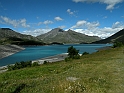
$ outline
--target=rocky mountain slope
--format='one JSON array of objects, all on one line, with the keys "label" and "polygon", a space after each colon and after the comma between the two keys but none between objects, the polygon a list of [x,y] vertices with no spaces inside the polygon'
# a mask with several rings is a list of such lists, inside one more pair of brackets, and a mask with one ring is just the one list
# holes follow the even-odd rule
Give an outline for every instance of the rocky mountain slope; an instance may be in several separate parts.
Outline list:
[{"label": "rocky mountain slope", "polygon": [[25,35],[12,30],[13,29],[7,28],[0,28],[0,44],[9,44],[24,45],[41,45],[44,43],[40,41],[39,40],[39,39],[30,35]]},{"label": "rocky mountain slope", "polygon": [[16,45],[0,45],[0,59],[2,59],[3,58],[11,55],[22,50],[24,50],[24,48]]},{"label": "rocky mountain slope", "polygon": [[34,39],[32,40],[36,40],[38,39],[30,35],[25,35],[17,32],[9,28],[0,28],[0,39],[4,38],[13,37],[22,38],[31,40]]},{"label": "rocky mountain slope", "polygon": [[51,43],[55,42],[62,43],[89,43],[100,40],[100,38],[96,36],[88,36],[84,34],[78,33],[74,31],[71,30],[65,31],[59,28],[54,28],[56,29],[52,29],[50,32],[37,36],[37,38],[47,43]]},{"label": "rocky mountain slope", "polygon": [[97,44],[102,43],[100,44],[104,43],[107,43],[120,42],[124,43],[124,29],[123,29],[119,31],[113,35],[105,39],[98,41],[92,43],[97,43],[95,44],[99,43]]}]

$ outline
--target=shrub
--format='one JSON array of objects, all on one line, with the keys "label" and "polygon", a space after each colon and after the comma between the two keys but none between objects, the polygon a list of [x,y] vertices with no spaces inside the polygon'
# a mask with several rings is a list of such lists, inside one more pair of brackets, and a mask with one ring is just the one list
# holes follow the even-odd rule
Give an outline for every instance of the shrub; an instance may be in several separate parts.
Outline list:
[{"label": "shrub", "polygon": [[27,62],[22,61],[21,62],[17,62],[13,65],[9,65],[7,66],[8,70],[9,71],[23,68],[28,67],[34,66],[38,66],[40,65],[36,62],[32,63],[31,61],[25,61]]},{"label": "shrub", "polygon": [[70,47],[69,47],[67,52],[69,57],[73,59],[75,59],[79,58],[79,50],[77,50],[72,46]]},{"label": "shrub", "polygon": [[123,43],[121,42],[114,42],[113,47],[114,48],[123,46]]},{"label": "shrub", "polygon": [[80,59],[79,50],[76,50],[72,45],[70,48],[69,46],[67,53],[68,53],[68,57],[66,59],[65,57],[65,62],[69,61],[73,59]]},{"label": "shrub", "polygon": [[83,55],[81,56],[89,54],[88,52],[85,52],[81,54]]},{"label": "shrub", "polygon": [[47,64],[48,62],[49,61],[44,61],[43,65],[44,64]]},{"label": "shrub", "polygon": [[67,62],[71,60],[71,58],[67,57],[66,59],[65,57],[65,62]]},{"label": "shrub", "polygon": [[39,66],[38,62],[33,62],[35,63],[32,63],[33,68],[35,66]]}]

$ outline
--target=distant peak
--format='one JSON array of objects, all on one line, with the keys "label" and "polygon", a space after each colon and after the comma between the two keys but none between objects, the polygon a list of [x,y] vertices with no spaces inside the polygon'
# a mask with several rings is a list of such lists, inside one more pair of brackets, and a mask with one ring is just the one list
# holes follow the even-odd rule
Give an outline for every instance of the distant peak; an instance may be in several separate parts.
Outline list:
[{"label": "distant peak", "polygon": [[54,28],[56,29],[52,29],[52,31],[63,32],[64,32],[64,30],[59,28]]},{"label": "distant peak", "polygon": [[68,31],[74,31],[70,29],[69,29]]}]

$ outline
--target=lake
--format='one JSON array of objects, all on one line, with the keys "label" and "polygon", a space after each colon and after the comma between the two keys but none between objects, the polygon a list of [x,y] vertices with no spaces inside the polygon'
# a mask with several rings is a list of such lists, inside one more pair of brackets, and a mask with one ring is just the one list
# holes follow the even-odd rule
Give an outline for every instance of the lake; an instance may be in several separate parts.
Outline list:
[{"label": "lake", "polygon": [[82,54],[83,52],[87,52],[92,53],[98,51],[95,49],[101,48],[107,46],[111,46],[111,44],[68,44],[64,45],[56,45],[40,46],[35,46],[25,47],[25,50],[21,51],[17,53],[2,59],[0,59],[0,66],[6,66],[4,65],[14,64],[15,62],[26,61],[34,60],[50,56],[53,56],[58,54],[67,53],[68,47],[72,46],[78,50],[79,50],[79,53]]}]

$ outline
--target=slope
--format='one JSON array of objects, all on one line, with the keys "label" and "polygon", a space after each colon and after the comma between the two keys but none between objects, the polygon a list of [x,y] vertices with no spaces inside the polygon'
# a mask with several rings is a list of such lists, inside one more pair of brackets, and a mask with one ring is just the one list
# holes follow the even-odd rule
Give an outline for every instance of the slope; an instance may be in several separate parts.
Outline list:
[{"label": "slope", "polygon": [[29,45],[27,44],[32,45],[32,44],[34,45],[37,44],[35,45],[40,44],[44,44],[37,39],[37,38],[30,35],[25,35],[12,30],[13,29],[7,28],[0,28],[0,44],[11,44],[22,45],[26,45],[24,44]]},{"label": "slope", "polygon": [[0,28],[0,38],[5,38],[12,37],[23,38],[27,39],[32,40],[32,39],[37,40],[35,37],[28,35],[26,35],[16,32],[13,30],[9,28]]},{"label": "slope", "polygon": [[77,60],[73,60],[69,62],[63,62],[65,61],[49,64],[45,64],[38,67],[27,68],[18,70],[5,72],[0,74],[0,93],[16,93],[18,90],[18,93],[123,93],[124,91],[124,57],[123,52],[122,52],[124,47],[120,48],[119,48],[101,51],[88,55],[82,56],[82,58]]},{"label": "slope", "polygon": [[121,30],[113,35],[105,39],[98,41],[92,43],[107,43],[120,42],[124,43],[124,29]]},{"label": "slope", "polygon": [[71,30],[65,31],[59,28],[54,28],[56,29],[52,29],[50,32],[37,36],[37,39],[38,37],[41,41],[42,40],[47,43],[57,42],[60,43],[90,43],[94,41],[100,40],[100,38],[95,36],[89,36],[79,33],[76,32]]}]

